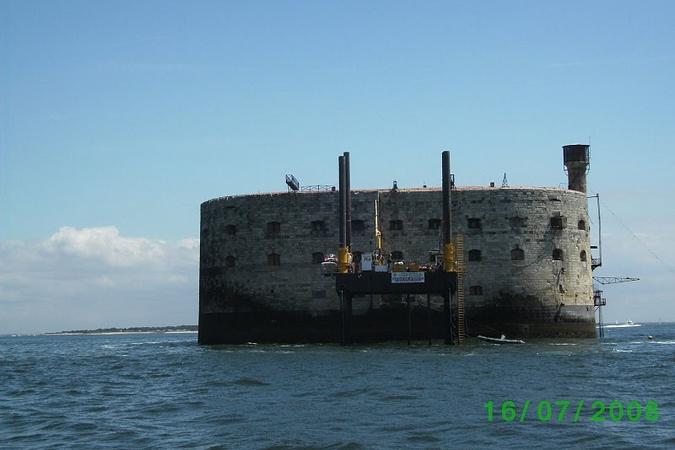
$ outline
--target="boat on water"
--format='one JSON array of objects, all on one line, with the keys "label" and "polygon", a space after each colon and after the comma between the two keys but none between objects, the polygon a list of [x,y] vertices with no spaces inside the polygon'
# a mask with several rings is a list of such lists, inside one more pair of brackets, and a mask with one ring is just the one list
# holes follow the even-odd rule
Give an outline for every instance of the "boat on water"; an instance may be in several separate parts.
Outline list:
[{"label": "boat on water", "polygon": [[622,324],[617,323],[616,321],[615,324],[604,325],[605,328],[622,328],[639,327],[642,325],[640,324],[635,324],[632,320],[628,320]]},{"label": "boat on water", "polygon": [[507,339],[505,335],[502,334],[500,338],[488,337],[480,335],[477,336],[477,338],[487,342],[503,344],[524,344],[526,343],[522,340],[518,339]]}]

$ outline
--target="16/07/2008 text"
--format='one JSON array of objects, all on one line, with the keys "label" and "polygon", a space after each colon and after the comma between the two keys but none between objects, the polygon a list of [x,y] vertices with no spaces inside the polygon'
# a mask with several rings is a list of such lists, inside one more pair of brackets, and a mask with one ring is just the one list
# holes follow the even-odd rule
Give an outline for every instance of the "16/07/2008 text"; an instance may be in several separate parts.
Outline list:
[{"label": "16/07/2008 text", "polygon": [[[660,414],[657,402],[653,400],[647,401],[644,405],[638,401],[634,400],[623,402],[619,400],[612,400],[609,404],[598,400],[586,403],[583,399],[574,404],[568,400],[540,400],[535,406],[531,400],[526,400],[520,408],[514,400],[507,400],[502,402],[498,409],[502,422],[518,422],[523,423],[527,419],[534,419],[543,422],[562,422],[567,421],[578,422],[582,421],[582,413],[590,404],[591,414],[583,417],[593,422],[602,422],[608,420],[616,422],[623,421],[637,422],[641,421],[654,422],[660,419]],[[495,422],[495,402],[491,400],[484,404],[488,422]]]}]

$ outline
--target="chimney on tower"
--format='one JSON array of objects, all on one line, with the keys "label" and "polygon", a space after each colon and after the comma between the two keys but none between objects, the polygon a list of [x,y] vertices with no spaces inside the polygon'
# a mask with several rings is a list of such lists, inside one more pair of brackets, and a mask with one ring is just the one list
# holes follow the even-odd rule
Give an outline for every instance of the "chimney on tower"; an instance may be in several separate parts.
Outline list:
[{"label": "chimney on tower", "polygon": [[590,165],[590,145],[582,144],[575,144],[563,146],[564,165],[568,176],[568,189],[586,193],[587,191],[587,175]]}]

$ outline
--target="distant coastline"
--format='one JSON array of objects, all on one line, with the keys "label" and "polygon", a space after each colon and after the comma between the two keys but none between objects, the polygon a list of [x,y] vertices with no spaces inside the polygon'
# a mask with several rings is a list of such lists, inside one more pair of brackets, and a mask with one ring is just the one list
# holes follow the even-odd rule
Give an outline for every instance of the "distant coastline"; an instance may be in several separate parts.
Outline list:
[{"label": "distant coastline", "polygon": [[198,328],[197,325],[180,325],[176,326],[164,326],[142,327],[136,327],[118,328],[116,327],[108,328],[74,330],[70,330],[55,332],[43,333],[46,335],[101,335],[124,334],[137,334],[160,333],[197,333]]}]

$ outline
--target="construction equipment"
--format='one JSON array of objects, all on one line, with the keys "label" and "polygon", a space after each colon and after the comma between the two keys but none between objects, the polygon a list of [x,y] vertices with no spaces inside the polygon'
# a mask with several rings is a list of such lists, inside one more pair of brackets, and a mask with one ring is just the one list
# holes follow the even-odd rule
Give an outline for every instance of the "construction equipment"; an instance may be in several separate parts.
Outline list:
[{"label": "construction equipment", "polygon": [[[595,307],[598,312],[598,328],[600,337],[604,337],[604,327],[602,309],[606,304],[606,299],[603,295],[603,291],[599,289],[594,289],[594,293],[593,298]],[[599,276],[593,276],[593,280],[600,284],[605,285],[629,282],[639,281],[639,278],[635,277],[621,277]]]},{"label": "construction equipment", "polygon": [[634,277],[621,277],[599,276],[593,276],[593,280],[594,280],[603,285],[630,282],[638,281],[641,279]]}]

